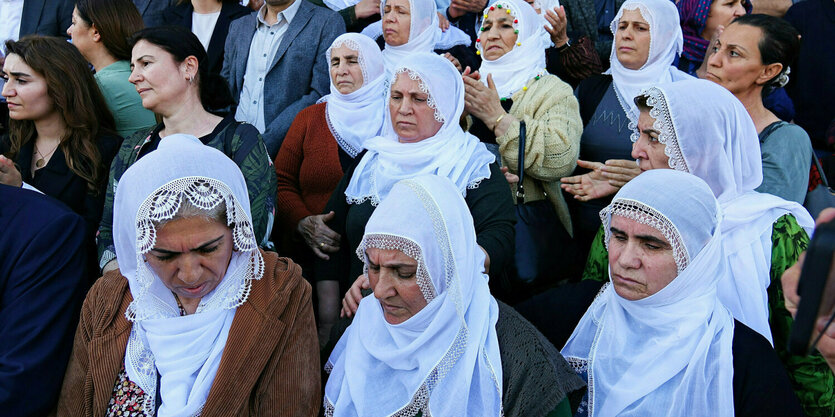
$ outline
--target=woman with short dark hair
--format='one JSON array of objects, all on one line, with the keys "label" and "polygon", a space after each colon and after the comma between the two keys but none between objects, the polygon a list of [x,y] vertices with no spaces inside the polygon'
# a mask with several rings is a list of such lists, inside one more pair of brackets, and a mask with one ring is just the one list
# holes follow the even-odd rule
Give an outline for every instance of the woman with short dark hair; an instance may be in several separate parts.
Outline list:
[{"label": "woman with short dark hair", "polygon": [[128,79],[130,75],[130,58],[131,50],[127,39],[134,33],[142,29],[144,25],[137,9],[130,0],[78,0],[72,15],[72,25],[66,30],[73,44],[85,58],[95,69],[95,78],[115,119],[117,132],[124,138],[140,129],[150,127],[156,123],[153,112],[142,107],[140,98]]}]

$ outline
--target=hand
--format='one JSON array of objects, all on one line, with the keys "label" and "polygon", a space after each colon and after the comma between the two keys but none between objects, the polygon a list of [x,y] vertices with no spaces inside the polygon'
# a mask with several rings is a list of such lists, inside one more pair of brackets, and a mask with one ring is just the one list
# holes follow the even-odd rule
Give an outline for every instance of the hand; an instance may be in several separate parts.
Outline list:
[{"label": "hand", "polygon": [[506,180],[509,184],[515,184],[519,182],[519,178],[518,175],[513,174],[509,172],[508,167],[501,167],[501,171],[504,175]]},{"label": "hand", "polygon": [[465,111],[481,120],[493,131],[493,124],[498,117],[505,112],[501,105],[499,97],[495,85],[492,80],[492,76],[488,75],[487,80],[488,84],[487,86],[471,77],[463,77],[465,88]]},{"label": "hand", "polygon": [[487,5],[487,0],[452,0],[450,3],[450,8],[454,7],[455,8],[463,10],[467,12],[476,13],[481,13]]},{"label": "hand", "polygon": [[708,61],[714,52],[714,49],[718,40],[719,36],[723,33],[724,29],[724,25],[719,25],[715,30],[708,47],[704,58],[699,68],[697,69],[696,74],[698,78],[703,79],[706,77],[707,70],[708,66]]},{"label": "hand", "polygon": [[379,14],[380,10],[380,0],[363,0],[355,5],[355,14],[358,19],[361,19],[373,16]]},{"label": "hand", "polygon": [[439,20],[439,28],[444,32],[445,32],[449,29],[450,25],[449,21],[444,15],[439,12],[437,12],[437,13]]},{"label": "hand", "polygon": [[117,260],[118,259],[114,258],[107,263],[102,270],[103,275],[113,270],[115,270],[119,269],[119,265]]},{"label": "hand", "polygon": [[14,162],[8,158],[0,154],[0,183],[15,187],[20,187],[23,185],[21,174],[15,166]]},{"label": "hand", "polygon": [[623,186],[632,179],[639,175],[642,171],[634,160],[621,160],[607,160],[601,171],[603,176],[607,179],[610,185],[619,188]]},{"label": "hand", "polygon": [[304,238],[306,242],[313,252],[320,258],[327,261],[330,257],[324,252],[333,253],[339,251],[341,236],[328,227],[325,222],[332,220],[336,214],[332,211],[322,215],[312,215],[304,218],[297,224],[297,230]]},{"label": "hand", "polygon": [[363,297],[362,290],[366,290],[370,289],[370,283],[366,275],[360,275],[351,286],[345,295],[342,301],[342,308],[339,316],[343,318],[347,317],[350,318],[355,314]]},{"label": "hand", "polygon": [[471,67],[467,66],[464,70],[462,74],[463,77],[468,77],[474,80],[479,81],[480,81],[480,75],[478,71],[472,71]]},{"label": "hand", "polygon": [[561,178],[561,188],[570,193],[579,201],[588,201],[610,195],[616,193],[618,188],[610,184],[601,171],[604,166],[602,163],[577,160],[578,166],[593,170],[590,172],[579,176],[565,177]]},{"label": "hand", "polygon": [[556,47],[560,47],[564,45],[568,42],[567,29],[567,20],[563,5],[561,6],[552,10],[546,10],[544,16],[549,25],[544,26],[545,30],[549,33],[552,42]]},{"label": "hand", "polygon": [[451,54],[447,52],[447,53],[444,54],[444,57],[450,61],[456,68],[459,72],[462,72],[463,70],[460,63],[458,59],[456,58]]}]

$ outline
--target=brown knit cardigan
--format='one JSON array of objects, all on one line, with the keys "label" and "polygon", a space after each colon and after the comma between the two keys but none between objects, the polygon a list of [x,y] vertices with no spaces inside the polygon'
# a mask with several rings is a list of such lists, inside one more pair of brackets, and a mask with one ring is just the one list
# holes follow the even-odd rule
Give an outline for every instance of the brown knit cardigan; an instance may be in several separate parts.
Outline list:
[{"label": "brown knit cardigan", "polygon": [[[280,258],[273,252],[262,252],[265,262],[265,273],[261,280],[253,281],[251,292],[246,302],[236,312],[215,380],[203,409],[202,416],[316,416],[321,403],[318,342],[311,301],[311,287],[302,277],[300,267],[287,258]],[[132,300],[127,281],[118,271],[112,271],[99,279],[89,292],[84,302],[71,356],[63,384],[56,412],[60,416],[104,416],[123,362],[132,323],[125,318],[124,312]]]}]

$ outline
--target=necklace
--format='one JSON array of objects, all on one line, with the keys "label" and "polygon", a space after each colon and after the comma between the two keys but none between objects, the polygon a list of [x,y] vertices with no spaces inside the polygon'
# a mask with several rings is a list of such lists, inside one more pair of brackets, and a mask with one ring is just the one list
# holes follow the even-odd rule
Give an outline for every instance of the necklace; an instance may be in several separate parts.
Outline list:
[{"label": "necklace", "polygon": [[38,149],[36,143],[34,147],[35,149],[35,154],[36,156],[40,156],[40,158],[36,159],[35,163],[35,167],[39,169],[46,165],[46,158],[47,158],[53,154],[57,149],[57,148],[60,144],[59,142],[59,145],[56,145],[51,152],[50,152],[46,155],[42,154]]}]

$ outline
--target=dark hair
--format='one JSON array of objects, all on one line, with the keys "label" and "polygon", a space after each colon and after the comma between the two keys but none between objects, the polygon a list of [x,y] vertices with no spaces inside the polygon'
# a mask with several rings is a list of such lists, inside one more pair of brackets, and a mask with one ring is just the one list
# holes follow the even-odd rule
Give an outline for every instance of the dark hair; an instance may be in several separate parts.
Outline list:
[{"label": "dark hair", "polygon": [[758,47],[763,65],[778,63],[782,64],[782,71],[766,83],[763,89],[763,97],[775,89],[785,84],[787,80],[786,76],[790,66],[795,60],[799,52],[800,44],[799,33],[790,23],[780,18],[762,14],[749,14],[737,18],[731,23],[745,25],[761,29],[762,35],[758,43]]},{"label": "dark hair", "polygon": [[[65,156],[66,163],[73,173],[84,179],[87,183],[89,192],[95,196],[105,180],[109,167],[102,163],[96,142],[100,133],[114,133],[115,123],[112,115],[86,61],[77,49],[62,38],[31,35],[16,41],[6,40],[5,45],[7,55],[16,54],[30,67],[45,79],[47,86],[47,93],[66,125],[66,132],[59,145]],[[23,145],[36,138],[37,134],[33,120],[10,120],[10,159],[15,159]]]},{"label": "dark hair", "polygon": [[201,102],[206,111],[214,111],[222,109],[232,104],[232,98],[226,81],[218,74],[208,72],[207,53],[197,37],[189,29],[179,26],[161,26],[141,30],[133,35],[128,42],[132,49],[140,41],[146,41],[168,52],[177,63],[181,63],[190,56],[194,56],[198,62],[198,72],[196,78]]},{"label": "dark hair", "polygon": [[130,60],[131,54],[131,49],[128,43],[128,38],[134,33],[144,28],[144,23],[136,7],[131,0],[77,0],[75,7],[78,12],[78,16],[89,26],[95,26],[101,36],[102,43],[110,54],[118,60]]}]

